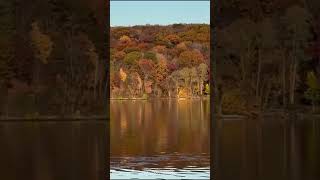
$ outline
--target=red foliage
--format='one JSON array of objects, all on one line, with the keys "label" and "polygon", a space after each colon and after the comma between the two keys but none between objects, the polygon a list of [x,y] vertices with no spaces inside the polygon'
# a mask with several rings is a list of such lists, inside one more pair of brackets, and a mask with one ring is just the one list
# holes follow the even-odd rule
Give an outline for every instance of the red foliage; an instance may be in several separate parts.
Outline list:
[{"label": "red foliage", "polygon": [[168,63],[167,66],[169,71],[172,72],[178,69],[177,65],[173,63]]},{"label": "red foliage", "polygon": [[141,68],[143,72],[148,73],[150,73],[154,70],[155,66],[155,65],[152,60],[146,59],[140,59],[138,63],[140,68]]},{"label": "red foliage", "polygon": [[138,47],[141,51],[145,51],[149,49],[150,48],[150,44],[148,43],[146,43],[142,42],[144,43],[140,43],[139,42]]}]

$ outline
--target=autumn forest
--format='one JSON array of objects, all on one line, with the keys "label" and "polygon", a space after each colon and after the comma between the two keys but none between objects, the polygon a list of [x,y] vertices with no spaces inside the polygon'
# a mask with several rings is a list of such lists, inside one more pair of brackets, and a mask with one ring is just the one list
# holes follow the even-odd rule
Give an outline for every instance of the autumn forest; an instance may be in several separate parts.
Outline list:
[{"label": "autumn forest", "polygon": [[209,77],[210,51],[210,29],[209,25],[203,24],[175,24],[166,26],[152,25],[128,27],[112,27],[110,41],[111,41],[110,78],[111,98],[119,99],[124,98],[147,98],[158,97],[181,98],[202,97],[209,94]]},{"label": "autumn forest", "polygon": [[78,1],[73,0],[69,1],[55,0],[37,0],[32,3],[18,0],[19,1],[0,1],[0,19],[1,23],[0,34],[1,39],[0,43],[1,47],[0,58],[0,117],[10,117],[14,116],[23,117],[34,117],[40,115],[51,115],[96,114],[103,113],[107,102],[98,99],[107,99],[108,89],[106,76],[107,62],[107,49],[106,40],[99,38],[107,36],[105,30],[106,17],[103,10],[104,1],[97,0],[93,1],[84,0]]},{"label": "autumn forest", "polygon": [[288,0],[279,2],[275,1],[270,1],[270,3],[249,1],[239,1],[236,7],[234,1],[225,1],[220,4],[221,8],[218,17],[223,17],[224,21],[217,21],[216,28],[216,39],[214,42],[214,51],[212,64],[214,84],[215,106],[218,113],[239,114],[248,114],[248,112],[255,112],[287,110],[299,111],[303,113],[310,112],[319,112],[318,106],[320,102],[320,83],[319,42],[320,33],[318,12],[320,5],[318,1],[306,0],[299,1],[293,0]]}]

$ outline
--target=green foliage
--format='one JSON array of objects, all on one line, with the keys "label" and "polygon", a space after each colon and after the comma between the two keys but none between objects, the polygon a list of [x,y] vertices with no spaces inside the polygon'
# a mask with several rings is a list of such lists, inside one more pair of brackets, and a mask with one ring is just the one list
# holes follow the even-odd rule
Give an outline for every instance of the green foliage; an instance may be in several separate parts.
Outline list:
[{"label": "green foliage", "polygon": [[142,56],[140,52],[136,51],[132,52],[131,52],[126,55],[124,59],[124,62],[128,65],[135,65]]},{"label": "green foliage", "polygon": [[309,72],[307,76],[307,84],[309,88],[314,89],[320,89],[319,81],[314,72]]},{"label": "green foliage", "polygon": [[149,59],[153,61],[155,63],[157,60],[156,54],[153,52],[149,51],[144,53],[144,57],[145,59]]},{"label": "green foliage", "polygon": [[136,51],[137,51],[141,50],[137,47],[128,47],[124,49],[124,52],[128,54],[129,53]]},{"label": "green foliage", "polygon": [[318,102],[319,102],[320,98],[320,90],[318,89],[314,89],[310,88],[305,92],[304,96],[305,94],[305,98],[313,102],[313,103]]},{"label": "green foliage", "polygon": [[307,82],[308,88],[306,92],[304,94],[305,98],[311,101],[313,106],[315,106],[315,104],[319,103],[320,99],[320,86],[319,81],[315,75],[314,72],[309,72],[307,76]]},{"label": "green foliage", "polygon": [[207,84],[205,86],[205,92],[206,94],[210,94],[210,86],[211,85]]},{"label": "green foliage", "polygon": [[148,94],[144,93],[142,96],[142,99],[147,99],[148,98]]}]

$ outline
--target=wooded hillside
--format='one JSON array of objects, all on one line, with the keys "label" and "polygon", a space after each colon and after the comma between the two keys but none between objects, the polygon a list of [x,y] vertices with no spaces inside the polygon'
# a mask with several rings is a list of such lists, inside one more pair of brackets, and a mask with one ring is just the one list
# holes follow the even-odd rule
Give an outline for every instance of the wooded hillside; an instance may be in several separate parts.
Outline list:
[{"label": "wooded hillside", "polygon": [[107,22],[105,13],[106,3],[100,0],[91,1],[87,0],[36,0],[31,2],[22,0],[12,1],[6,1],[2,0],[0,3],[0,19],[1,23],[0,34],[1,39],[0,58],[0,116],[24,116],[74,114],[94,114],[102,111],[104,107],[102,99],[106,99],[107,89],[107,42],[104,38],[107,34],[105,26]]},{"label": "wooded hillside", "polygon": [[228,0],[220,3],[217,14],[216,44],[213,64],[214,72],[213,77],[216,83],[214,94],[217,95],[215,104],[219,113],[246,113],[252,111],[258,111],[272,109],[284,109],[297,108],[305,112],[309,110],[316,112],[317,106],[320,102],[320,89],[319,34],[319,1],[307,0],[294,0],[276,1],[272,0],[260,1],[245,0],[247,1]]},{"label": "wooded hillside", "polygon": [[201,24],[173,24],[175,25],[164,26],[152,25],[128,27],[112,27],[110,36],[111,46],[110,80],[111,98],[121,98],[174,97],[188,97],[201,96],[209,93],[208,77],[210,60],[210,29],[209,25]]}]

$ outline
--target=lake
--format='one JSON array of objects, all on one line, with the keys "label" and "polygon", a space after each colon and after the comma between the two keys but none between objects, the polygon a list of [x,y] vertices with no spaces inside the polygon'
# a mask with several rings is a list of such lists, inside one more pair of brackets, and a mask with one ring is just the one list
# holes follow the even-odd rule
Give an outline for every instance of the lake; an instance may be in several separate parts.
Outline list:
[{"label": "lake", "polygon": [[0,121],[0,175],[1,179],[10,180],[24,179],[25,180],[71,180],[75,179],[80,180],[100,180],[105,178],[107,157],[107,147],[106,142],[107,128],[107,120],[100,121],[90,120],[76,121],[64,119],[55,121],[38,120],[24,121]]},{"label": "lake", "polygon": [[[210,128],[209,124],[210,104],[207,100],[153,100],[148,101],[138,100],[133,101],[125,100],[115,100],[110,102],[111,113],[110,136],[111,140],[110,175],[111,179],[151,179],[208,179],[213,176],[219,179],[250,180],[315,180],[320,179],[320,116],[314,116],[278,111],[261,114],[255,118],[231,117],[224,116],[216,119],[217,127],[211,134],[214,142],[211,146],[214,152],[211,157],[215,163],[210,165]],[[214,168],[215,174],[210,174],[210,168]]]},{"label": "lake", "polygon": [[[273,113],[263,114],[255,118],[217,118],[218,126],[212,133],[212,139],[210,139],[209,120],[210,108],[208,100],[187,100],[125,101],[111,101],[111,109],[110,132],[108,132],[108,122],[93,120],[59,120],[0,121],[0,173],[2,178],[8,180],[22,179],[27,180],[68,180],[72,179],[83,180],[94,180],[107,179],[107,172],[114,179],[127,179],[131,178],[148,179],[208,179],[214,176],[218,179],[243,180],[320,180],[320,116],[297,115],[290,113]],[[108,133],[110,133],[111,148],[109,162],[107,151]],[[110,172],[106,171],[108,163],[110,164]],[[215,152],[210,156],[210,147]],[[210,165],[210,158],[216,163]],[[209,173],[213,167],[215,174]],[[210,140],[215,142],[210,146]]]},{"label": "lake", "polygon": [[210,175],[210,127],[209,123],[210,117],[210,104],[209,100],[181,100],[166,99],[162,100],[110,100],[110,139],[111,143],[110,168],[110,175],[111,179],[132,179],[136,178],[141,179],[209,179]]},{"label": "lake", "polygon": [[219,179],[254,180],[315,180],[320,179],[320,116],[296,115],[292,113],[267,113],[255,118],[222,118],[218,119],[218,125],[216,131],[213,135],[215,138],[215,153],[212,155],[215,160],[216,175],[213,175]]}]

